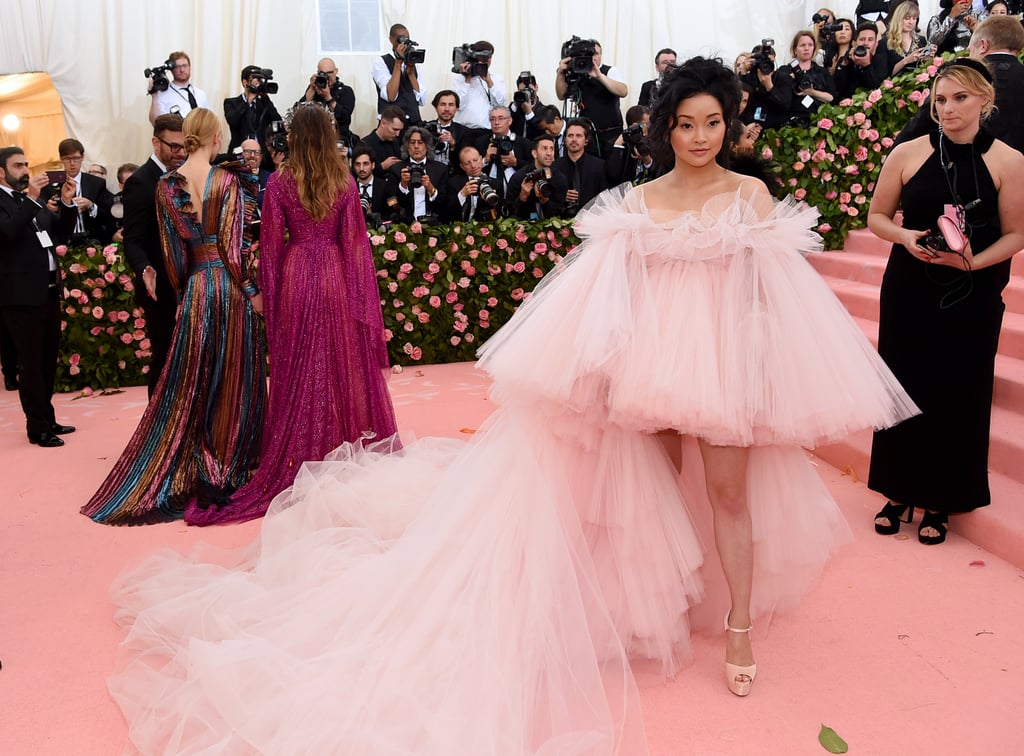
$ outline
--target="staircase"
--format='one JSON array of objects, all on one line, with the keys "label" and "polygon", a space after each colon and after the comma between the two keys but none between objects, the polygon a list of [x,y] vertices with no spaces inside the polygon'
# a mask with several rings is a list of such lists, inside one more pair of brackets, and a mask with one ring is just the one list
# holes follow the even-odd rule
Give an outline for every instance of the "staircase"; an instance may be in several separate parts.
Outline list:
[{"label": "staircase", "polygon": [[[952,529],[988,551],[1024,569],[1024,252],[1013,259],[1011,280],[1003,294],[1006,307],[996,362],[989,465],[992,505],[951,519]],[[871,341],[877,345],[880,285],[891,247],[866,230],[850,232],[843,251],[811,255],[808,259],[824,278]],[[815,449],[815,455],[866,482],[872,433],[865,431],[850,436],[842,442]],[[956,454],[950,453],[951,463]]]}]

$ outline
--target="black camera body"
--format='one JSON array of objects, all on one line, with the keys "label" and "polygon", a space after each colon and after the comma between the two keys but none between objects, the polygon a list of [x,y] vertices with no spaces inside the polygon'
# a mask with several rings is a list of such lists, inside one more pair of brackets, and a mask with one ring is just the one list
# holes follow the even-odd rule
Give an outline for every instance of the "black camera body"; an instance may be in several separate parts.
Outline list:
[{"label": "black camera body", "polygon": [[269,129],[270,129],[271,135],[267,141],[268,146],[275,151],[287,155],[289,151],[287,132],[284,125],[284,121],[279,120],[271,122]]},{"label": "black camera body", "polygon": [[520,106],[525,104],[528,102],[532,105],[536,104],[536,96],[532,89],[526,88],[527,89],[517,90],[513,93],[513,101]]},{"label": "black camera body", "polygon": [[329,80],[328,75],[318,71],[315,75],[314,80],[314,87],[318,89],[322,89],[327,88]]},{"label": "black camera body", "polygon": [[553,191],[553,187],[548,179],[544,169],[535,169],[525,173],[523,177],[523,183],[530,182],[534,182],[536,191],[543,197],[550,197]]},{"label": "black camera body", "polygon": [[279,90],[279,86],[277,82],[272,81],[273,77],[273,69],[262,68],[252,72],[249,79],[257,79],[256,85],[246,85],[250,92],[257,95],[265,95],[276,94]]},{"label": "black camera body", "polygon": [[869,56],[869,51],[866,45],[858,45],[852,50],[851,57],[863,58]]},{"label": "black camera body", "polygon": [[[453,48],[452,57],[452,73],[487,78],[492,55],[491,50],[474,50],[469,43]],[[462,65],[469,62],[469,71],[462,71]]]},{"label": "black camera body", "polygon": [[422,180],[425,172],[421,166],[409,166],[408,168],[410,175],[410,182],[409,184],[411,189],[417,189],[422,187]]},{"label": "black camera body", "polygon": [[829,19],[828,15],[818,13],[814,13],[811,20],[812,24],[823,23],[827,23]]},{"label": "black camera body", "polygon": [[405,55],[403,61],[408,65],[422,64],[425,60],[426,50],[418,48],[418,42],[410,40],[408,36],[404,35],[399,35],[396,39],[397,45],[406,45]]},{"label": "black camera body", "polygon": [[806,91],[814,88],[814,83],[809,74],[794,72],[795,88],[796,91]]},{"label": "black camera body", "polygon": [[150,68],[144,69],[144,75],[147,79],[152,77],[152,86],[148,94],[165,91],[169,88],[170,83],[166,73],[174,68],[174,64],[173,60],[168,59],[160,65]]},{"label": "black camera body", "polygon": [[774,39],[767,38],[762,40],[758,50],[751,55],[761,73],[768,74],[774,73],[775,69],[775,64],[774,59],[775,55],[774,46]]},{"label": "black camera body", "polygon": [[478,195],[481,201],[492,207],[498,203],[500,199],[499,193],[487,179],[481,175],[477,177],[469,177],[468,181],[476,184]]},{"label": "black camera body", "polygon": [[635,149],[640,156],[646,156],[650,154],[650,150],[644,128],[643,123],[634,123],[626,128],[623,132],[623,140],[625,145],[629,148]]},{"label": "black camera body", "polygon": [[566,41],[561,48],[560,59],[570,58],[565,74],[588,75],[593,68],[593,57],[597,52],[595,40],[583,39],[574,35],[570,40]]},{"label": "black camera body", "polygon": [[500,136],[492,136],[490,143],[496,147],[499,155],[502,156],[508,155],[512,153],[514,149],[513,139],[506,135]]}]

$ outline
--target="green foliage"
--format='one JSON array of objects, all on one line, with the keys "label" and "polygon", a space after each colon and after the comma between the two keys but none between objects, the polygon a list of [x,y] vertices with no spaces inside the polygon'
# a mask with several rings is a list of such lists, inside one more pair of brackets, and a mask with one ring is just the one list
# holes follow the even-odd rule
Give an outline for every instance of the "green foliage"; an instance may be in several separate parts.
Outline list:
[{"label": "green foliage", "polygon": [[916,112],[926,96],[937,67],[945,60],[939,57],[916,69],[885,80],[877,90],[859,92],[835,105],[823,105],[812,118],[810,126],[790,127],[766,131],[759,142],[764,145],[763,155],[777,161],[782,167],[781,176],[790,194],[817,208],[821,216],[819,228],[827,249],[841,249],[849,230],[866,227],[868,210],[882,161],[899,132]]},{"label": "green foliage", "polygon": [[420,224],[392,227],[382,234],[370,232],[378,273],[391,364],[407,365],[472,360],[479,345],[505,323],[540,279],[579,241],[572,231],[572,221],[556,219],[533,223],[512,219],[501,219],[488,223],[469,222],[423,228]]},{"label": "green foliage", "polygon": [[100,249],[94,246],[58,247],[56,252],[62,259],[64,298],[62,305],[62,341],[55,386],[56,391],[90,391],[94,389],[145,384],[151,346],[145,332],[145,322],[142,310],[135,304],[134,281],[131,269],[121,255],[121,245],[112,244]]}]

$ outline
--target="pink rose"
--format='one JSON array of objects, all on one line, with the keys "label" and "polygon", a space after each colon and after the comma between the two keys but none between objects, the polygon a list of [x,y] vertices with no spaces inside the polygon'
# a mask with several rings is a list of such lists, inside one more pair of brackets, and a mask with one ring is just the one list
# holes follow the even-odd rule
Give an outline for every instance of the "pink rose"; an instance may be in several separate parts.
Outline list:
[{"label": "pink rose", "polygon": [[533,250],[535,252],[538,254],[545,254],[548,250],[548,245],[542,242],[539,242],[534,245]]},{"label": "pink rose", "polygon": [[454,329],[459,332],[462,333],[466,331],[467,327],[466,323],[460,320],[454,323],[453,326]]},{"label": "pink rose", "polygon": [[865,161],[868,156],[868,152],[867,149],[864,145],[860,145],[854,155],[855,160],[859,162]]},{"label": "pink rose", "polygon": [[385,329],[384,332],[384,338],[387,343],[393,339],[393,332],[389,329]]},{"label": "pink rose", "polygon": [[873,142],[878,142],[880,134],[877,130],[872,128],[868,132],[868,139]]},{"label": "pink rose", "polygon": [[851,217],[855,217],[859,215],[859,212],[857,208],[851,206],[846,209],[847,214],[851,216]]},{"label": "pink rose", "polygon": [[417,234],[422,233],[422,226],[419,221],[415,221],[410,227],[410,231]]},{"label": "pink rose", "polygon": [[829,130],[833,127],[834,123],[831,119],[823,118],[818,121],[817,126],[822,129]]},{"label": "pink rose", "polygon": [[883,137],[881,140],[881,145],[887,149],[891,148],[894,143],[893,139],[889,137]]},{"label": "pink rose", "polygon": [[398,284],[395,282],[389,282],[387,286],[389,293],[395,293],[398,289]]},{"label": "pink rose", "polygon": [[526,267],[524,261],[517,261],[513,266],[513,270],[517,273],[521,273],[525,272]]},{"label": "pink rose", "polygon": [[79,353],[73,353],[69,359],[69,364],[73,366],[79,365],[81,357]]},{"label": "pink rose", "polygon": [[[863,190],[863,186],[859,183],[853,183],[850,187],[850,193],[855,194],[860,194]],[[848,202],[850,200],[844,200]]]},{"label": "pink rose", "polygon": [[875,89],[868,94],[867,100],[872,103],[876,103],[880,101],[882,97],[882,93],[880,89]]},{"label": "pink rose", "polygon": [[407,278],[407,274],[403,272],[399,272],[396,276],[396,279],[400,281],[404,280]]},{"label": "pink rose", "polygon": [[863,125],[866,119],[866,115],[862,112],[858,112],[853,115],[854,122],[858,125]]},{"label": "pink rose", "polygon": [[399,271],[406,274],[412,271],[413,267],[411,263],[404,263],[399,266]]},{"label": "pink rose", "polygon": [[399,244],[405,243],[407,239],[406,235],[401,231],[396,231],[394,237],[395,242]]},{"label": "pink rose", "polygon": [[135,341],[141,341],[145,336],[144,331],[140,330],[135,330],[131,335]]},{"label": "pink rose", "polygon": [[481,284],[477,290],[481,293],[488,293],[489,291],[489,287],[485,284]]},{"label": "pink rose", "polygon": [[928,81],[930,77],[929,73],[924,72],[919,74],[915,77],[916,82],[920,83],[924,83]]},{"label": "pink rose", "polygon": [[456,346],[460,343],[462,339],[458,336],[453,336],[450,338],[450,342],[452,346]]},{"label": "pink rose", "polygon": [[425,312],[418,312],[417,317],[420,323],[428,323],[430,319],[430,315]]},{"label": "pink rose", "polygon": [[58,245],[55,249],[56,254],[59,256],[64,256],[67,251],[67,245]]},{"label": "pink rose", "polygon": [[885,79],[887,80],[884,80],[881,86],[885,89],[891,89],[895,88],[893,82],[889,79]]},{"label": "pink rose", "polygon": [[511,299],[518,301],[523,298],[525,293],[524,289],[520,288],[514,288],[510,293]]},{"label": "pink rose", "polygon": [[867,201],[867,197],[864,195],[858,195],[854,200],[855,204],[862,205]]},{"label": "pink rose", "polygon": [[436,237],[432,236],[430,237],[429,237],[427,241],[428,247],[432,248],[436,247],[438,241]]},{"label": "pink rose", "polygon": [[793,164],[793,170],[798,171],[796,172],[803,171],[805,167],[805,164],[802,162],[798,161]]},{"label": "pink rose", "polygon": [[773,158],[773,151],[767,146],[762,149],[762,158],[769,160]]},{"label": "pink rose", "polygon": [[414,325],[411,321],[406,321],[403,326],[403,330],[407,332],[411,332],[413,331],[415,326]]},{"label": "pink rose", "polygon": [[94,258],[98,252],[94,247],[90,246],[86,248],[86,253],[89,258]]},{"label": "pink rose", "polygon": [[100,326],[95,326],[90,330],[90,334],[94,337],[98,336],[103,332],[103,328]]},{"label": "pink rose", "polygon": [[432,274],[436,274],[440,272],[440,266],[433,262],[428,265],[428,271]]},{"label": "pink rose", "polygon": [[487,227],[481,227],[479,230],[480,236],[485,237],[489,235],[490,231]]},{"label": "pink rose", "polygon": [[806,190],[803,188],[798,188],[794,194],[795,199],[799,200],[803,200],[806,195]]},{"label": "pink rose", "polygon": [[831,190],[825,193],[825,199],[830,200],[834,200],[839,195],[835,190]]},{"label": "pink rose", "polygon": [[119,369],[124,370],[126,367],[126,362],[123,360],[119,360],[117,364],[118,364]]},{"label": "pink rose", "polygon": [[811,159],[815,162],[824,162],[826,159],[826,152],[822,149],[817,149],[813,154]]},{"label": "pink rose", "polygon": [[475,340],[475,336],[471,333],[469,333],[465,335],[465,340],[467,343],[471,343]]},{"label": "pink rose", "polygon": [[876,143],[872,145],[872,151],[877,153],[881,151],[882,147],[879,143]]},{"label": "pink rose", "polygon": [[94,318],[101,319],[104,315],[104,311],[100,306],[96,306],[91,311]]},{"label": "pink rose", "polygon": [[851,200],[851,194],[848,192],[842,192],[839,196],[839,202],[844,205],[849,203]]},{"label": "pink rose", "polygon": [[828,171],[823,172],[821,177],[822,181],[827,182],[831,181],[833,177],[832,172]]},{"label": "pink rose", "polygon": [[942,64],[935,65],[937,64],[931,64],[926,69],[928,76],[932,77],[936,74],[938,69],[938,65]]},{"label": "pink rose", "polygon": [[134,285],[131,281],[127,281],[129,282],[124,283],[123,287],[125,291],[130,292],[134,290]]},{"label": "pink rose", "polygon": [[441,300],[439,296],[434,295],[429,298],[428,303],[430,306],[436,309],[441,306]]},{"label": "pink rose", "polygon": [[805,149],[800,149],[797,154],[799,161],[803,162],[807,162],[810,158],[811,154],[809,150]]},{"label": "pink rose", "polygon": [[92,290],[91,295],[94,299],[101,299],[103,296],[103,292],[100,288],[96,288]]},{"label": "pink rose", "polygon": [[80,372],[80,368],[76,365],[71,365],[69,368],[69,373],[72,375],[78,375]]},{"label": "pink rose", "polygon": [[831,224],[826,223],[822,223],[817,230],[823,233],[827,233],[832,230]]},{"label": "pink rose", "polygon": [[544,274],[542,270],[538,267],[534,267],[532,271],[534,277],[537,278],[542,278]]},{"label": "pink rose", "polygon": [[469,277],[462,277],[458,280],[457,285],[461,288],[468,288],[471,283]]},{"label": "pink rose", "polygon": [[135,318],[133,324],[136,329],[140,329],[145,327],[145,320],[141,318]]},{"label": "pink rose", "polygon": [[479,319],[485,321],[489,319],[489,311],[485,309],[481,309],[478,314]]},{"label": "pink rose", "polygon": [[388,261],[393,261],[397,260],[397,251],[393,249],[388,249],[383,252],[383,258]]},{"label": "pink rose", "polygon": [[498,302],[497,298],[493,297],[489,297],[486,302],[487,306],[490,307],[496,307],[498,303]]},{"label": "pink rose", "polygon": [[68,292],[68,298],[79,299],[83,295],[82,291],[76,288]]},{"label": "pink rose", "polygon": [[128,321],[130,317],[130,313],[122,310],[117,312],[117,319],[123,323]]},{"label": "pink rose", "polygon": [[508,241],[503,238],[499,238],[496,242],[497,248],[502,250],[507,249],[508,245]]},{"label": "pink rose", "polygon": [[465,241],[466,245],[473,246],[475,243],[475,239],[472,235],[468,235],[465,237]]},{"label": "pink rose", "polygon": [[787,183],[791,187],[796,187],[798,184],[798,180],[795,178],[790,178]]},{"label": "pink rose", "polygon": [[126,344],[130,344],[133,340],[132,334],[126,333],[122,333],[120,337],[121,341]]},{"label": "pink rose", "polygon": [[446,302],[450,304],[455,303],[458,299],[458,294],[453,291],[449,291],[445,297]]},{"label": "pink rose", "polygon": [[859,170],[858,166],[854,165],[849,165],[844,168],[844,173],[851,175],[859,175]]},{"label": "pink rose", "polygon": [[110,326],[105,329],[106,334],[109,336],[113,336],[115,332],[114,326]]},{"label": "pink rose", "polygon": [[855,125],[855,122],[853,117],[851,116],[847,116],[845,120],[848,127],[851,127]]},{"label": "pink rose", "polygon": [[370,240],[371,244],[376,247],[382,245],[385,241],[385,237],[380,235],[371,235]]},{"label": "pink rose", "polygon": [[140,341],[139,345],[141,349],[145,350],[149,350],[151,347],[151,341],[147,338],[145,338]]}]

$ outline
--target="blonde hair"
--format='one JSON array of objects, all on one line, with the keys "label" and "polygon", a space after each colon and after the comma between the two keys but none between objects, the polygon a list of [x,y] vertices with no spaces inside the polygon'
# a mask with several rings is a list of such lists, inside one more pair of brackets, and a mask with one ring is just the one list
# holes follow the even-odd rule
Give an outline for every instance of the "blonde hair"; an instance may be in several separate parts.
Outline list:
[{"label": "blonde hair", "polygon": [[337,133],[330,115],[322,106],[312,105],[299,105],[294,109],[288,128],[289,155],[283,169],[295,178],[300,203],[313,220],[323,220],[331,211],[341,193],[349,188],[349,170],[337,147]]},{"label": "blonde hair", "polygon": [[197,108],[190,111],[183,121],[182,128],[186,153],[191,154],[203,146],[211,144],[215,136],[221,132],[221,124],[218,117],[211,110],[204,108]]},{"label": "blonde hair", "polygon": [[885,37],[889,50],[896,52],[902,52],[902,24],[906,17],[910,16],[920,18],[920,11],[919,6],[912,2],[903,2],[894,10],[887,29]]},{"label": "blonde hair", "polygon": [[967,90],[970,94],[982,97],[988,100],[981,110],[981,121],[985,122],[992,114],[994,110],[995,90],[990,78],[986,78],[975,66],[983,66],[987,69],[986,63],[965,58],[959,58],[944,65],[940,68],[933,81],[931,91],[930,115],[933,121],[939,123],[935,99],[935,95],[939,82],[946,79],[951,79]]}]

